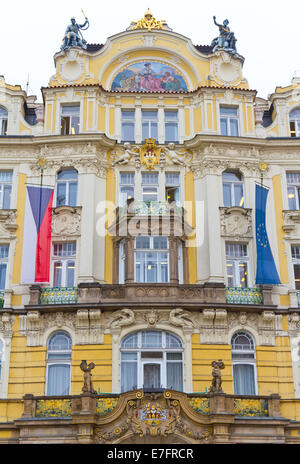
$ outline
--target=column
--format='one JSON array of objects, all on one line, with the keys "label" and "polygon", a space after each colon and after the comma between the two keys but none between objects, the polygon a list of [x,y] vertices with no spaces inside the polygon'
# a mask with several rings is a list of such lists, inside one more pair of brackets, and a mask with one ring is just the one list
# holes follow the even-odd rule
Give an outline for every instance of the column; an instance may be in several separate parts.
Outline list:
[{"label": "column", "polygon": [[170,283],[173,284],[177,284],[179,283],[178,274],[178,247],[177,238],[173,236],[172,237],[168,237],[169,243],[169,267]]},{"label": "column", "polygon": [[125,240],[125,254],[126,258],[125,271],[125,284],[134,283],[134,246],[135,238],[133,237],[127,237]]}]

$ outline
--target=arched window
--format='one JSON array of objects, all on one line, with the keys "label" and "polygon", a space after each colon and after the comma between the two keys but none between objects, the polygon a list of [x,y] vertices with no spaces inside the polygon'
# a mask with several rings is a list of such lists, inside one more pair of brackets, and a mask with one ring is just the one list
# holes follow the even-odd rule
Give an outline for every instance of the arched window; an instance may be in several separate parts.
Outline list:
[{"label": "arched window", "polygon": [[243,178],[242,174],[238,171],[225,171],[222,176],[223,186],[223,199],[225,207],[230,207],[235,206],[244,207],[244,193]]},{"label": "arched window", "polygon": [[66,332],[60,331],[51,336],[48,343],[47,356],[47,370],[46,393],[47,396],[56,396],[69,395],[70,391],[70,377],[71,369],[72,347],[72,341],[70,336]]},{"label": "arched window", "polygon": [[56,203],[56,207],[68,205],[73,207],[77,205],[77,192],[78,178],[78,174],[77,170],[71,168],[69,169],[64,169],[58,172],[57,177],[57,184]]},{"label": "arched window", "polygon": [[0,135],[7,135],[8,115],[8,111],[5,108],[1,107],[0,108]]},{"label": "arched window", "polygon": [[1,382],[2,370],[2,366],[3,350],[3,343],[0,339],[0,380]]},{"label": "arched window", "polygon": [[138,388],[151,389],[167,388],[179,391],[183,391],[183,348],[182,341],[176,336],[168,332],[154,331],[142,331],[137,333],[131,334],[124,338],[121,345],[121,391],[124,392],[133,390]]},{"label": "arched window", "polygon": [[300,137],[300,109],[296,109],[292,111],[289,116],[290,128],[290,136],[293,137]]},{"label": "arched window", "polygon": [[238,395],[256,395],[257,390],[256,383],[256,367],[255,344],[251,335],[246,332],[239,332],[234,334],[231,341],[232,345],[233,379],[234,377],[234,393]]}]

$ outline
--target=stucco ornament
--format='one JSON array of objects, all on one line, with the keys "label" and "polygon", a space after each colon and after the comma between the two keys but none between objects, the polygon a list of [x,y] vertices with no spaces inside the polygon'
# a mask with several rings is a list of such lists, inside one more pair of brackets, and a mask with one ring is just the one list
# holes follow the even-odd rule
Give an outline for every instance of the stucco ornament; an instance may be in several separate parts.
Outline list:
[{"label": "stucco ornament", "polygon": [[134,157],[135,158],[137,154],[137,148],[135,147],[134,147],[132,151],[131,146],[129,142],[125,142],[124,145],[124,150],[113,150],[110,155],[113,160],[111,164],[111,166],[113,166],[117,164],[124,165],[124,164],[128,164],[132,157]]},{"label": "stucco ornament", "polygon": [[191,159],[192,155],[191,154],[188,160],[186,154],[187,153],[178,153],[175,149],[175,144],[173,143],[169,143],[168,146],[163,149],[163,152],[165,152],[172,163],[177,165],[181,165],[186,167],[188,172],[190,171],[191,167]]},{"label": "stucco ornament", "polygon": [[76,210],[70,207],[61,206],[63,207],[56,208],[53,213],[52,224],[52,234],[60,236],[67,236],[80,235],[81,212],[77,209]]},{"label": "stucco ornament", "polygon": [[225,208],[221,206],[220,211],[221,232],[222,236],[228,236],[233,237],[237,239],[246,237],[248,238],[252,238],[252,211],[249,209],[238,207]]},{"label": "stucco ornament", "polygon": [[79,47],[83,49],[87,49],[87,44],[86,40],[82,36],[81,30],[87,30],[89,26],[89,21],[87,17],[85,17],[85,22],[81,25],[76,22],[75,18],[71,18],[71,24],[67,27],[61,48],[62,52],[68,50],[72,47]]},{"label": "stucco ornament", "polygon": [[166,20],[156,20],[150,10],[148,9],[145,14],[144,17],[136,22],[131,22],[129,29],[135,30],[140,29],[146,29],[150,32],[154,29],[165,29],[166,24]]},{"label": "stucco ornament", "polygon": [[135,316],[133,311],[130,309],[122,309],[124,310],[116,311],[113,315],[113,319],[110,325],[111,328],[120,328],[124,326],[128,326],[133,324],[135,320]]},{"label": "stucco ornament", "polygon": [[189,312],[184,312],[184,310],[180,308],[175,308],[177,309],[173,309],[170,313],[169,322],[173,325],[179,327],[185,327],[192,328],[194,327],[194,323]]},{"label": "stucco ornament", "polygon": [[158,311],[152,311],[144,315],[145,321],[147,322],[148,326],[154,327],[159,322],[160,318],[160,317],[157,312]]},{"label": "stucco ornament", "polygon": [[211,46],[213,47],[213,53],[219,49],[223,49],[229,53],[236,54],[237,52],[236,47],[236,43],[237,39],[235,37],[233,32],[231,32],[229,26],[228,27],[229,22],[226,18],[221,25],[216,22],[216,17],[214,16],[213,18],[215,25],[219,27],[219,31],[220,33],[219,37],[215,38],[212,42]]}]

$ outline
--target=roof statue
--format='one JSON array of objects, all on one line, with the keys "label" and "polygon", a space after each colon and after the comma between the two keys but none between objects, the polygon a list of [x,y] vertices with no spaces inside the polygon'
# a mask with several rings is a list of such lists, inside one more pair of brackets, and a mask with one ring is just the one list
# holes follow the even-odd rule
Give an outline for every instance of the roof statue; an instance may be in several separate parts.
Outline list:
[{"label": "roof statue", "polygon": [[75,17],[71,18],[71,24],[67,27],[61,48],[62,51],[66,51],[73,47],[79,47],[87,50],[87,44],[86,40],[82,36],[81,30],[87,30],[90,24],[88,19],[82,10],[85,17],[85,22],[81,25],[76,23]]},{"label": "roof statue", "polygon": [[226,18],[223,23],[224,24],[218,24],[216,21],[216,16],[213,17],[215,25],[219,27],[219,31],[220,33],[219,37],[215,38],[212,42],[211,46],[213,47],[213,53],[218,50],[221,49],[228,52],[228,53],[235,54],[237,53],[236,46],[237,39],[235,37],[233,32],[231,32],[229,26],[228,27],[229,22]]},{"label": "roof statue", "polygon": [[169,29],[165,20],[156,20],[151,12],[148,7],[148,9],[145,14],[144,17],[136,22],[132,21],[129,30],[144,29],[148,29],[149,33],[152,29],[165,29],[169,30]]}]

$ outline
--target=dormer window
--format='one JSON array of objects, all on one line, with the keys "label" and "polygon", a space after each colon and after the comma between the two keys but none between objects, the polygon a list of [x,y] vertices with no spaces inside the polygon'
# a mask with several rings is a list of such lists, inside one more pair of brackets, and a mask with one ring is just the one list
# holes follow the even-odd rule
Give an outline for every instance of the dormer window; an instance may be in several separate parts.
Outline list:
[{"label": "dormer window", "polygon": [[238,109],[236,108],[221,106],[220,109],[220,117],[221,135],[226,136],[239,136],[239,130],[238,113]]},{"label": "dormer window", "polygon": [[290,126],[290,137],[300,137],[300,109],[295,109],[297,110],[292,111],[289,116]]},{"label": "dormer window", "polygon": [[74,135],[79,133],[80,125],[80,106],[78,105],[63,105],[61,108],[61,135],[70,135],[70,134]]},{"label": "dormer window", "polygon": [[0,107],[0,135],[7,135],[8,117],[8,111],[4,108]]}]

